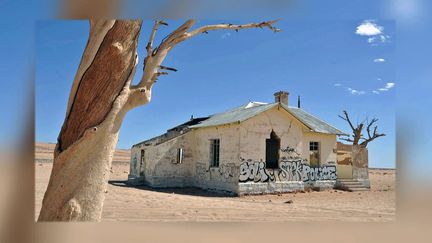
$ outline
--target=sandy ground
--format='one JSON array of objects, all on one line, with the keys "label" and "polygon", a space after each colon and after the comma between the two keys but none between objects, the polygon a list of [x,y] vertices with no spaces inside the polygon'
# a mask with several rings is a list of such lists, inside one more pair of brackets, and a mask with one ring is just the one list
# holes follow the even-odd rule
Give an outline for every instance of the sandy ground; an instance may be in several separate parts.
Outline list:
[{"label": "sandy ground", "polygon": [[[322,221],[379,222],[395,220],[395,203],[395,170],[370,170],[370,177],[372,188],[370,192],[347,192],[335,190],[316,192],[290,193],[275,195],[266,195],[235,197],[231,197],[191,188],[155,190],[147,187],[134,188],[124,185],[129,169],[129,162],[114,162],[112,168],[112,172],[103,212],[103,221],[120,221],[175,222],[184,221],[207,222],[237,222]],[[52,167],[52,163],[36,163],[36,208],[35,217],[39,214],[43,194],[46,189]],[[291,199],[293,203],[285,203]]]}]

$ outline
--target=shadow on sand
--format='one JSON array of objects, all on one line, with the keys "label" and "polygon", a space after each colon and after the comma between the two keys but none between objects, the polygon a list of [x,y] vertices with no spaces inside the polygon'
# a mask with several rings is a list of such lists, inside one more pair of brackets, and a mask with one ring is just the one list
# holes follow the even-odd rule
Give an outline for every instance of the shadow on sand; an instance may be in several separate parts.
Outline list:
[{"label": "shadow on sand", "polygon": [[212,197],[235,197],[235,195],[231,193],[218,191],[209,191],[198,188],[192,187],[186,187],[178,188],[180,187],[160,188],[154,188],[147,185],[134,185],[130,184],[127,180],[110,180],[108,183],[114,186],[134,188],[144,190],[156,192],[185,195],[197,196]]}]

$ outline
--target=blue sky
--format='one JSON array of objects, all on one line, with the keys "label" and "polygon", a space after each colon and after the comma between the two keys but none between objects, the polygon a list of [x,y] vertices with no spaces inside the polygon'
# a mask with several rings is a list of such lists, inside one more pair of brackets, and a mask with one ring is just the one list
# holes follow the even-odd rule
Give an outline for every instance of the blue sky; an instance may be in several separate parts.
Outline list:
[{"label": "blue sky", "polygon": [[[395,93],[398,89],[398,84],[395,80],[395,50],[396,38],[394,21],[369,18],[345,20],[328,20],[282,19],[276,26],[284,31],[275,34],[267,29],[255,29],[236,32],[216,31],[192,39],[178,45],[169,55],[163,64],[177,68],[178,72],[160,78],[153,90],[152,102],[129,112],[120,131],[118,148],[127,148],[140,141],[161,134],[168,129],[189,119],[191,115],[204,116],[218,112],[252,101],[273,102],[273,92],[280,90],[290,91],[290,105],[297,105],[297,95],[301,96],[302,108],[343,130],[350,132],[348,125],[336,115],[347,109],[354,122],[373,117],[379,118],[379,129],[388,135],[369,144],[371,167],[395,167]],[[70,87],[88,37],[88,23],[84,21],[45,20],[36,22],[35,32],[36,108],[36,141],[55,142],[63,121]],[[139,48],[140,64],[143,59],[145,45],[152,23],[146,20],[141,31]],[[157,32],[156,44],[183,21],[167,21],[171,26],[162,28]],[[199,20],[197,26],[222,22],[245,23],[263,19],[249,19],[227,20]],[[140,78],[143,69],[139,68],[134,81]]]}]

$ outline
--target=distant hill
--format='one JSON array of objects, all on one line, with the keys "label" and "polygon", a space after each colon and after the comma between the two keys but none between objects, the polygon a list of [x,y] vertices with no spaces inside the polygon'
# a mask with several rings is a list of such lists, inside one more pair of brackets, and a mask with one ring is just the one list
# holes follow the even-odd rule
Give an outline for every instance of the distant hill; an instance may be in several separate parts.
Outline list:
[{"label": "distant hill", "polygon": [[[38,163],[52,163],[53,157],[53,152],[55,148],[55,144],[51,143],[48,143],[36,142],[35,147],[35,162]],[[126,162],[128,163],[130,161],[131,151],[128,149],[119,149],[115,151],[113,162]]]}]

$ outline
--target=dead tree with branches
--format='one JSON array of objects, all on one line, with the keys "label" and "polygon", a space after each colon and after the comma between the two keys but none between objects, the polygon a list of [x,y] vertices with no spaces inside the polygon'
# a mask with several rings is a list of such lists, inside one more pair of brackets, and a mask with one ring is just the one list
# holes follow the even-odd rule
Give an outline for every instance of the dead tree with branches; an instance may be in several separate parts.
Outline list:
[{"label": "dead tree with branches", "polygon": [[147,42],[143,68],[143,74],[138,84],[133,86],[132,82],[138,62],[138,55],[137,51],[138,39],[142,24],[142,20],[90,20],[90,29],[89,38],[71,88],[65,119],[59,135],[54,154],[53,167],[48,186],[43,199],[39,221],[100,221],[113,156],[118,140],[119,129],[127,112],[136,107],[150,102],[153,86],[158,78],[176,69],[162,65],[165,58],[170,51],[180,43],[200,34],[215,30],[232,30],[236,31],[249,28],[267,28],[274,32],[281,31],[272,25],[277,21],[269,21],[239,25],[229,24],[208,25],[192,29],[196,21],[190,18],[163,39],[159,45],[154,46],[154,41],[158,28],[168,24],[161,20],[155,20]]},{"label": "dead tree with branches", "polygon": [[[379,137],[385,136],[385,134],[383,133],[378,133],[378,126],[374,125],[378,120],[377,118],[373,118],[372,120],[367,119],[364,121],[354,126],[349,117],[348,112],[344,110],[344,112],[343,110],[344,116],[339,115],[340,118],[348,122],[348,123],[352,130],[353,134],[345,138],[340,138],[345,141],[352,142],[353,145],[359,145],[362,147],[366,148],[369,142],[373,141],[374,140]],[[362,133],[363,129],[366,125],[367,137],[365,137]],[[374,126],[373,131],[372,133],[371,129]]]}]

